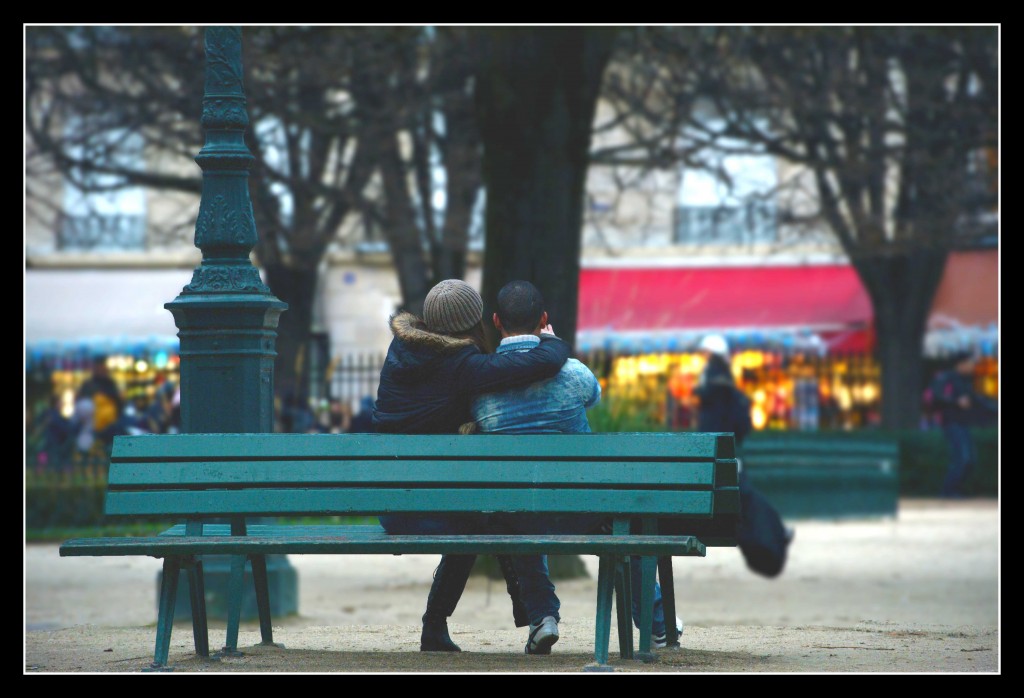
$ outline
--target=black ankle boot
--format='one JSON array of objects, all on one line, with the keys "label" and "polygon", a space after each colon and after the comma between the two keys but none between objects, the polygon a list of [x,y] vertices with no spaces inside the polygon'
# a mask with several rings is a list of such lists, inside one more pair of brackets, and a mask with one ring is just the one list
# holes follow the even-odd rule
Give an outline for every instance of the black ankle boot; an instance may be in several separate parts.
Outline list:
[{"label": "black ankle boot", "polygon": [[449,636],[446,619],[442,618],[433,618],[424,614],[420,651],[462,652],[460,647],[453,642]]},{"label": "black ankle boot", "polygon": [[461,650],[451,639],[449,635],[446,620],[454,611],[463,592],[475,559],[475,555],[444,555],[434,574],[434,580],[428,595],[426,612],[423,616],[423,627],[421,635],[421,651],[437,651],[460,652]]},{"label": "black ankle boot", "polygon": [[520,597],[520,590],[518,577],[515,571],[511,557],[506,555],[498,555],[496,557],[506,582],[506,589],[512,601],[512,607],[514,622],[516,627],[524,627],[530,624],[528,616]]}]

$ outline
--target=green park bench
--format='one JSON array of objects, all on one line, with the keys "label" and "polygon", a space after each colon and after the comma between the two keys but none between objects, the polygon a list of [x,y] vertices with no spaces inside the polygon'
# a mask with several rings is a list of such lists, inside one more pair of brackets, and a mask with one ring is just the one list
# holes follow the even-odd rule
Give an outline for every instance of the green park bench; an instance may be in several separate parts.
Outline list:
[{"label": "green park bench", "polygon": [[[651,660],[652,611],[656,566],[660,573],[666,618],[675,618],[671,556],[705,556],[705,542],[692,535],[657,535],[659,518],[678,517],[721,532],[708,545],[732,546],[739,503],[734,444],[732,434],[680,433],[611,433],[579,435],[189,434],[118,437],[113,448],[105,506],[106,515],[184,520],[163,533],[147,537],[87,538],[66,541],[60,548],[60,556],[144,555],[164,559],[153,669],[166,669],[180,569],[187,571],[196,654],[210,658],[201,555],[227,555],[230,559],[226,653],[236,653],[244,566],[250,561],[263,643],[273,643],[265,556],[276,554],[587,554],[599,556],[594,669],[607,669],[614,590],[620,657],[634,659],[628,555],[643,559],[638,659]],[[603,514],[613,522],[608,535],[387,535],[379,525],[318,525],[246,522],[246,518],[372,515],[402,513],[519,512],[530,514]],[[674,627],[668,627],[670,646],[678,646]]]},{"label": "green park bench", "polygon": [[830,434],[826,432],[813,433],[753,434],[744,443],[739,453],[744,471],[751,485],[764,494],[786,519],[835,519],[869,517],[896,517],[898,508],[900,448],[896,439],[868,438],[861,434]]}]

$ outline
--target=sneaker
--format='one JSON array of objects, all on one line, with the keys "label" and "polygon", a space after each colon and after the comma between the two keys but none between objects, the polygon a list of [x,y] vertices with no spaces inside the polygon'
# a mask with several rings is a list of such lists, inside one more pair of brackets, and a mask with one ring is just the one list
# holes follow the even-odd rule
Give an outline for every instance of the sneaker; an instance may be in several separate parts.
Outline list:
[{"label": "sneaker", "polygon": [[559,638],[557,622],[553,616],[546,616],[538,623],[531,623],[529,636],[525,649],[525,654],[538,655],[549,655],[551,652],[551,647]]},{"label": "sneaker", "polygon": [[[654,648],[662,648],[666,647],[667,641],[667,633],[663,632],[662,634],[656,634],[652,635],[652,644]],[[683,621],[677,616],[676,618],[677,638],[682,636],[683,631]]]}]

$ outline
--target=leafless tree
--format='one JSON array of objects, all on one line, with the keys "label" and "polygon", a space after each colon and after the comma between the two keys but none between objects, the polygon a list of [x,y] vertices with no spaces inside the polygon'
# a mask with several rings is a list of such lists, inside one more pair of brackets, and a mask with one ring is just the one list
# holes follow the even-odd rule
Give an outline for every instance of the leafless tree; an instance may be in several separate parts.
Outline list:
[{"label": "leafless tree", "polygon": [[[246,98],[250,121],[247,142],[256,159],[250,182],[259,241],[254,252],[273,292],[290,306],[280,321],[278,347],[278,386],[302,393],[318,271],[327,249],[345,233],[368,231],[385,239],[393,257],[405,307],[417,311],[435,276],[464,276],[468,230],[480,180],[478,135],[474,127],[470,59],[465,50],[465,31],[453,28],[431,32],[421,27],[246,27],[243,42]],[[197,196],[201,189],[201,172],[191,161],[202,146],[201,116],[204,60],[201,29],[193,27],[26,27],[26,101],[28,212],[51,219],[61,203],[42,182],[56,174],[85,192],[140,186]],[[131,161],[117,155],[124,143],[110,134],[142,134],[146,157]],[[432,168],[445,168],[447,203],[442,218],[433,206]]]},{"label": "leafless tree", "polygon": [[632,34],[606,73],[604,96],[616,109],[608,125],[632,134],[621,143],[595,152],[593,161],[642,167],[712,167],[708,153],[765,154],[803,168],[809,173],[813,196],[796,197],[804,207],[782,207],[781,215],[786,222],[824,221],[854,265],[872,301],[882,373],[883,424],[888,427],[913,427],[918,421],[922,372],[922,342],[930,309],[950,249],[996,233],[996,176],[988,161],[997,148],[999,36],[997,26],[895,27],[733,27],[654,27]]}]

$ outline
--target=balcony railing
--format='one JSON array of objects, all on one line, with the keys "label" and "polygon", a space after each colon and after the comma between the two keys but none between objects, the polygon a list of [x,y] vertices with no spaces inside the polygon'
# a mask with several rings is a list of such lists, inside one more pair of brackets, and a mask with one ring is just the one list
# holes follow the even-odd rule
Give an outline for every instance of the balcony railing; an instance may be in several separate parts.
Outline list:
[{"label": "balcony railing", "polygon": [[144,250],[146,241],[146,221],[144,215],[97,215],[67,215],[63,216],[58,227],[58,248],[62,250],[76,251],[125,250]]}]

